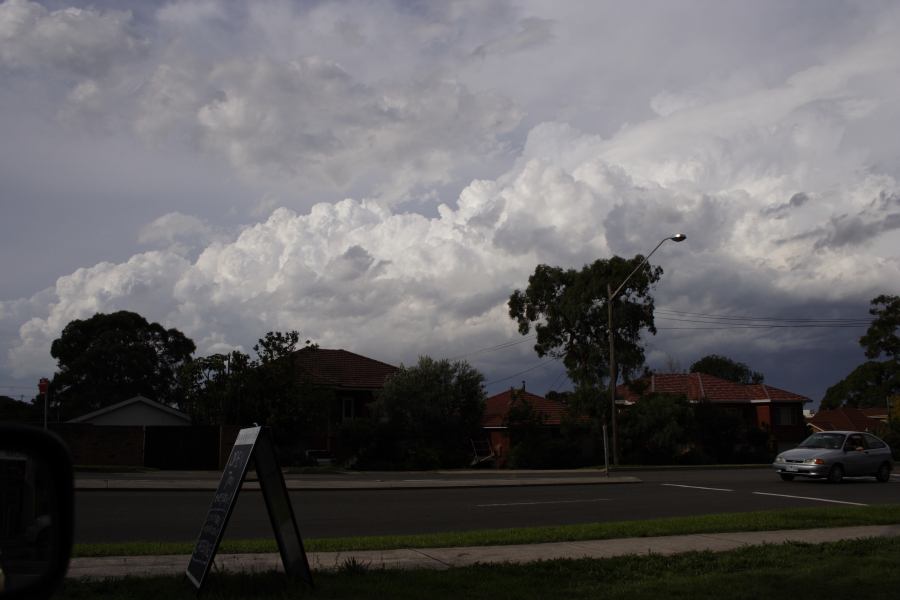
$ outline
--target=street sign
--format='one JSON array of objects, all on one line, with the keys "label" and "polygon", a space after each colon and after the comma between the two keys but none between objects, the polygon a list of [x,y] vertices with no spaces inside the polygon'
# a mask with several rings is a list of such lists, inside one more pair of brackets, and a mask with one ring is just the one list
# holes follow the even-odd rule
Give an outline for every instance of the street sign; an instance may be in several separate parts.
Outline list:
[{"label": "street sign", "polygon": [[199,534],[186,571],[187,576],[199,592],[211,567],[226,526],[234,508],[251,459],[254,460],[258,478],[287,575],[300,577],[309,584],[313,584],[310,569],[282,474],[277,462],[270,434],[267,428],[255,427],[240,430]]}]

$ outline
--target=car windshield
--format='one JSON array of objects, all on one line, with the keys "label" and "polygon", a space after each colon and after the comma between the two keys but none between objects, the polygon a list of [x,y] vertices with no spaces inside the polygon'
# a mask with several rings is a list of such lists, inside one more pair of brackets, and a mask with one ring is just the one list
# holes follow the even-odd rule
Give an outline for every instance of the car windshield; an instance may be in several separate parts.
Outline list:
[{"label": "car windshield", "polygon": [[827,433],[818,433],[809,437],[800,444],[799,447],[804,448],[838,449],[842,447],[843,441],[845,436],[843,434]]}]

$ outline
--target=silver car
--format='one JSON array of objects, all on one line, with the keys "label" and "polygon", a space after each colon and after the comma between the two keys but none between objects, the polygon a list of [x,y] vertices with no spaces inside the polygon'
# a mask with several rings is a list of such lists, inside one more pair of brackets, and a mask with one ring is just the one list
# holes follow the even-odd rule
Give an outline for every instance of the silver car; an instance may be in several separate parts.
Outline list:
[{"label": "silver car", "polygon": [[796,477],[825,478],[834,483],[840,482],[844,477],[873,476],[880,482],[889,481],[893,464],[891,449],[884,441],[869,433],[854,431],[829,431],[812,434],[796,448],[780,453],[772,465],[784,481],[791,481]]}]

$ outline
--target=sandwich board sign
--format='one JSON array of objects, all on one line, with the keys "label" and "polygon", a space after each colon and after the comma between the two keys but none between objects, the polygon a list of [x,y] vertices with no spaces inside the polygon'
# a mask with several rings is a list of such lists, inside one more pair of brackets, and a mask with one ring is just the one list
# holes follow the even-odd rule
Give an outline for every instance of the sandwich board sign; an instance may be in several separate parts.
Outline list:
[{"label": "sandwich board sign", "polygon": [[313,586],[311,572],[281,470],[278,465],[269,429],[262,427],[240,429],[197,540],[186,571],[187,576],[199,592],[211,567],[226,526],[231,515],[251,460],[254,461],[260,488],[262,492],[286,573],[291,576],[297,576]]}]

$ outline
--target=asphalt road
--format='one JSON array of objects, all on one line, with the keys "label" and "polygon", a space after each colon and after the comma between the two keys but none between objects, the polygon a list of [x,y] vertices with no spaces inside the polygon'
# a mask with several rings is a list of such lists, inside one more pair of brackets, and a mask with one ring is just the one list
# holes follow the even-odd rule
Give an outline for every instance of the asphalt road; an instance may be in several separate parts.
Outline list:
[{"label": "asphalt road", "polygon": [[[783,482],[769,469],[740,470],[656,471],[633,473],[644,482],[635,484],[542,486],[509,488],[491,487],[457,489],[346,490],[297,491],[290,494],[302,535],[309,538],[421,533],[611,521],[799,507],[892,504],[900,503],[900,477],[896,473],[886,485],[870,479],[846,480],[838,486],[818,481]],[[139,541],[195,541],[212,497],[212,491],[79,491],[76,495],[75,543]],[[224,536],[231,539],[266,538],[273,536],[260,492],[242,491]],[[452,479],[448,474],[396,474],[391,477],[426,479]]]}]

